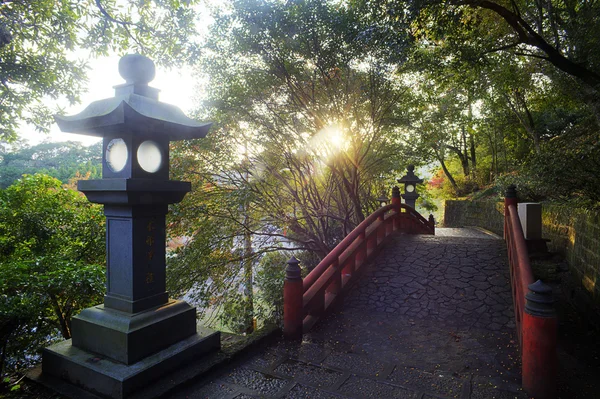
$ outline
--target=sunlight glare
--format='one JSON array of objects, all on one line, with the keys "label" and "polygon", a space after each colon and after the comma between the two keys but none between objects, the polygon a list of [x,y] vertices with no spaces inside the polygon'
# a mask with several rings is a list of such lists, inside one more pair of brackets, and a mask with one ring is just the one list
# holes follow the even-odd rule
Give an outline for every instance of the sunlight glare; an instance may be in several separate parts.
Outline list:
[{"label": "sunlight glare", "polygon": [[327,156],[335,154],[343,150],[347,144],[347,140],[343,132],[342,126],[338,123],[332,123],[323,128],[312,137],[310,141],[310,147],[315,152]]}]

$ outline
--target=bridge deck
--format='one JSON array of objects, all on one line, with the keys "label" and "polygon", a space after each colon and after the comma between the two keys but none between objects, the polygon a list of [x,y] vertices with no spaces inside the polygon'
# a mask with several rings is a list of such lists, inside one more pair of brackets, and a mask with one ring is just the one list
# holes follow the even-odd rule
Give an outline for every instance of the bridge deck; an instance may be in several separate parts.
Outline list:
[{"label": "bridge deck", "polygon": [[504,242],[496,237],[471,229],[436,229],[436,236],[393,236],[357,284],[329,316],[323,320],[299,343],[280,342],[233,366],[221,374],[188,387],[176,394],[175,398],[248,398],[253,397],[298,398],[527,398],[519,388],[519,368],[508,272]]}]

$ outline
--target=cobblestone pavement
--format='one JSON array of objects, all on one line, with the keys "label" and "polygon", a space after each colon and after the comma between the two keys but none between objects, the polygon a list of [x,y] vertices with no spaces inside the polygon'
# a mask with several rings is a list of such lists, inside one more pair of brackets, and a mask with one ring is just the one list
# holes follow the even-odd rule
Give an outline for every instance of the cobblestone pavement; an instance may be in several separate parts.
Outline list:
[{"label": "cobblestone pavement", "polygon": [[519,367],[505,248],[502,240],[474,229],[438,229],[435,236],[394,236],[348,294],[328,317],[318,323],[310,334],[306,334],[302,343],[279,342],[235,364],[231,368],[188,387],[176,394],[174,398],[380,398],[470,398],[477,399],[500,398],[528,398],[519,388]]}]

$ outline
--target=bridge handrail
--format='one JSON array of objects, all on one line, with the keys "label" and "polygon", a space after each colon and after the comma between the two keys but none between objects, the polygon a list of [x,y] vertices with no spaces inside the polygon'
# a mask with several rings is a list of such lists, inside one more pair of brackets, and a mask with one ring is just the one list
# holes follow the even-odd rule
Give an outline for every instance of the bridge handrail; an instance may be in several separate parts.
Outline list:
[{"label": "bridge handrail", "polygon": [[305,293],[314,284],[327,268],[329,268],[342,254],[361,234],[365,234],[370,227],[372,228],[376,221],[383,215],[391,211],[393,211],[385,217],[399,217],[402,209],[411,216],[415,218],[423,227],[431,231],[431,234],[434,234],[434,227],[432,223],[426,219],[412,207],[404,204],[390,204],[379,208],[365,219],[334,248],[303,280],[303,288]]},{"label": "bridge handrail", "polygon": [[326,269],[330,267],[351,244],[362,234],[366,233],[367,228],[381,216],[397,207],[392,204],[383,207],[379,208],[365,219],[334,248],[303,280],[303,287],[305,292],[313,285]]},{"label": "bridge handrail", "polygon": [[555,398],[557,393],[556,381],[558,365],[557,354],[557,316],[553,308],[552,289],[540,281],[534,282],[534,277],[531,265],[526,241],[518,213],[516,187],[509,186],[505,199],[504,237],[506,241],[508,254],[510,275],[516,327],[521,357],[522,377],[522,385],[524,390],[529,396],[539,398]]},{"label": "bridge handrail", "polygon": [[309,330],[332,304],[338,295],[346,288],[362,266],[366,264],[370,258],[376,254],[385,241],[386,237],[397,231],[413,234],[435,234],[435,228],[433,218],[427,220],[411,207],[401,203],[399,195],[392,198],[392,204],[379,208],[365,219],[334,248],[303,280],[300,276],[299,262],[295,258],[291,259],[286,270],[286,279],[284,287],[284,334],[289,338],[296,338]]},{"label": "bridge handrail", "polygon": [[432,235],[435,233],[435,226],[432,214],[430,216],[430,220],[425,219],[422,215],[413,208],[409,206],[404,204],[400,204],[400,209],[405,209],[407,213],[415,218],[420,224],[424,228],[430,231]]},{"label": "bridge handrail", "polygon": [[516,204],[511,204],[506,207],[508,214],[506,218],[507,227],[506,234],[507,247],[510,269],[511,285],[518,339],[521,346],[522,344],[522,324],[523,316],[528,290],[528,286],[534,282],[533,274],[529,259],[526,242],[517,210]]}]

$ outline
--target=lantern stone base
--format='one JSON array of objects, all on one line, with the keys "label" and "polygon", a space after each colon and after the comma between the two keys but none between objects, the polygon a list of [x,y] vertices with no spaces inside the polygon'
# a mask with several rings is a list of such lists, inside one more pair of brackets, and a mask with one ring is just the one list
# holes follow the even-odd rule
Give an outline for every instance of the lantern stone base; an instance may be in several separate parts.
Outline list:
[{"label": "lantern stone base", "polygon": [[84,310],[72,320],[72,345],[83,350],[101,355],[125,364],[132,364],[189,336],[193,335],[196,331],[196,309],[183,301],[169,300],[166,304],[138,313],[129,313],[116,310],[99,305]]},{"label": "lantern stone base", "polygon": [[42,373],[56,377],[92,392],[112,398],[121,399],[159,377],[181,366],[193,358],[220,348],[220,333],[209,329],[197,326],[196,309],[183,301],[170,300],[163,305],[137,313],[123,312],[100,305],[86,309],[72,320],[72,340],[61,342],[45,349],[42,356]]},{"label": "lantern stone base", "polygon": [[116,399],[123,399],[164,375],[180,367],[202,355],[220,348],[220,333],[203,327],[198,327],[198,332],[182,340],[131,365],[127,365],[78,348],[72,345],[71,340],[63,341],[43,350],[42,369],[44,374],[59,378],[94,394]]}]

